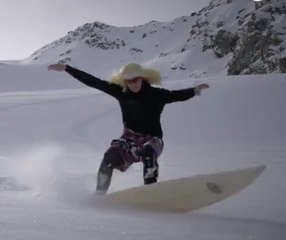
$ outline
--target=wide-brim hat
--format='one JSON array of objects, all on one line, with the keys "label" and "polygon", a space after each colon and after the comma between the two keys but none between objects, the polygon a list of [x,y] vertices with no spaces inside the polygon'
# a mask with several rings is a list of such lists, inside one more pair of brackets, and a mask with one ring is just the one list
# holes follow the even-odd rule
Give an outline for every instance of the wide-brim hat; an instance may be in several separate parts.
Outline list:
[{"label": "wide-brim hat", "polygon": [[118,73],[111,77],[111,82],[119,85],[125,88],[126,87],[126,83],[125,81],[131,80],[135,78],[140,77],[142,78],[150,84],[160,84],[161,82],[161,76],[160,72],[154,69],[149,68],[145,68],[138,64],[134,63],[129,63],[121,68]]}]

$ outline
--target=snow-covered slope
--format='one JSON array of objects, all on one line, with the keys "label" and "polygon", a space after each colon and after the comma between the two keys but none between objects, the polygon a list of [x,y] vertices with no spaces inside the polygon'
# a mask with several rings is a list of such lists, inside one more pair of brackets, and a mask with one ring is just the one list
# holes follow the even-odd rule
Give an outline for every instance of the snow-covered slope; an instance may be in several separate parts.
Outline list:
[{"label": "snow-covered slope", "polygon": [[[165,136],[165,150],[162,157],[161,170],[161,179],[167,179],[181,176],[236,168],[261,164],[269,165],[270,178],[275,179],[285,172],[283,161],[285,156],[286,136],[285,126],[286,116],[284,105],[286,99],[285,90],[286,84],[284,74],[254,76],[214,78],[203,79],[212,87],[201,96],[186,102],[172,104],[166,107],[162,119]],[[84,87],[66,73],[53,73],[43,69],[41,65],[35,65],[33,80],[43,78],[51,82],[56,76],[60,79],[65,75],[65,81],[78,83],[80,88],[69,89],[28,91],[0,92],[0,110],[1,118],[0,133],[1,172],[14,175],[15,167],[28,174],[37,175],[47,171],[52,171],[75,172],[81,174],[95,174],[104,152],[112,139],[116,138],[121,134],[122,128],[120,112],[117,102],[112,98],[96,90]],[[141,166],[137,164],[130,173],[119,175],[111,190],[115,190],[142,183]],[[171,89],[190,87],[190,80],[175,82],[165,82],[164,87]],[[272,196],[277,188],[269,188],[257,194],[261,197]],[[11,67],[24,79],[26,72],[17,66]],[[273,215],[280,214],[281,208],[278,213],[274,208]],[[272,202],[281,202],[276,197]],[[48,177],[49,182],[54,177]],[[285,200],[285,191],[282,196]]]},{"label": "snow-covered slope", "polygon": [[[210,84],[211,88],[200,96],[183,103],[175,103],[166,107],[162,119],[165,136],[165,150],[160,159],[160,180],[265,164],[268,168],[257,181],[238,195],[220,203],[186,216],[181,216],[107,211],[96,209],[88,203],[95,186],[95,175],[103,154],[112,139],[118,137],[121,133],[122,127],[119,107],[115,100],[100,92],[81,86],[73,89],[41,90],[5,92],[0,93],[0,114],[1,118],[0,133],[0,196],[1,226],[0,237],[4,239],[88,239],[96,237],[105,240],[122,238],[129,239],[160,239],[205,239],[206,234],[216,240],[220,239],[255,238],[266,240],[273,238],[282,240],[285,235],[286,210],[285,205],[286,194],[284,186],[286,167],[286,133],[285,129],[286,115],[284,104],[286,99],[285,90],[286,86],[285,75],[280,74],[273,75],[214,78],[202,79]],[[115,172],[110,191],[113,191],[142,184],[142,165],[135,164],[124,174]],[[47,72],[42,65],[29,66],[34,69],[33,81],[40,78],[50,81],[63,78],[63,82],[77,82],[66,74]],[[190,86],[189,79],[175,82],[165,82],[164,87],[171,89],[181,88]],[[22,66],[7,66],[13,72],[18,74],[18,78],[26,79],[26,72]],[[4,76],[9,79],[7,71]]]}]

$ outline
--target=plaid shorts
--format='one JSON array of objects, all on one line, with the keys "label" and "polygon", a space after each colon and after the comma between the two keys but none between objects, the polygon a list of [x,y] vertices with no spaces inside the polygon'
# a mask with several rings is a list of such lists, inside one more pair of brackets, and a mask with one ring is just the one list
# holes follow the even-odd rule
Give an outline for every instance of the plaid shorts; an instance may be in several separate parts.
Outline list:
[{"label": "plaid shorts", "polygon": [[162,139],[150,135],[146,135],[138,133],[135,132],[129,129],[124,129],[123,133],[119,139],[114,139],[111,143],[109,150],[116,148],[119,152],[121,157],[121,160],[119,164],[117,164],[115,168],[116,168],[121,171],[125,171],[131,165],[136,162],[140,162],[142,160],[140,154],[141,150],[148,145],[152,147],[154,150],[157,158],[159,157],[163,150],[163,148],[164,144]]}]

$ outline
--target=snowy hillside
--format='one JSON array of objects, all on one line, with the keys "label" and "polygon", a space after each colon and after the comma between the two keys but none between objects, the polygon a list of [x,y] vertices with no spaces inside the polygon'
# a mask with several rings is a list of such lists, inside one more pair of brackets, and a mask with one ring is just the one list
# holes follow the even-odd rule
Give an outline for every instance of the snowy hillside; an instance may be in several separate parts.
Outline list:
[{"label": "snowy hillside", "polygon": [[286,72],[286,2],[282,0],[263,1],[262,3],[256,3],[252,0],[213,0],[210,4],[197,13],[193,13],[188,16],[181,17],[169,22],[151,22],[144,25],[129,27],[113,27],[100,22],[88,23],[70,32],[62,38],[53,42],[38,50],[25,61],[36,63],[67,62],[80,67],[86,67],[88,71],[94,73],[103,78],[108,78],[110,74],[110,69],[117,69],[127,62],[137,62],[154,66],[163,71],[164,79],[187,79],[197,77],[206,77],[257,73]]},{"label": "snowy hillside", "polygon": [[[154,67],[161,71],[164,81],[170,81],[200,78],[242,74],[281,73],[286,73],[286,35],[285,0],[263,1],[262,5],[251,0],[232,1],[228,0],[215,0],[200,11],[189,16],[180,17],[170,22],[151,22],[144,25],[131,27],[114,27],[98,22],[86,24],[69,33],[62,38],[51,43],[40,49],[23,61],[9,61],[0,63],[0,70],[5,73],[6,77],[1,79],[2,84],[0,91],[15,91],[39,89],[51,90],[61,88],[78,88],[78,83],[64,81],[65,76],[47,81],[42,70],[35,68],[34,64],[46,65],[57,62],[65,62],[82,69],[103,79],[109,79],[114,71],[118,70],[123,65],[129,62],[136,62],[148,66]],[[28,77],[19,79],[10,64],[19,65]],[[34,79],[35,71],[40,75],[39,79]]]}]

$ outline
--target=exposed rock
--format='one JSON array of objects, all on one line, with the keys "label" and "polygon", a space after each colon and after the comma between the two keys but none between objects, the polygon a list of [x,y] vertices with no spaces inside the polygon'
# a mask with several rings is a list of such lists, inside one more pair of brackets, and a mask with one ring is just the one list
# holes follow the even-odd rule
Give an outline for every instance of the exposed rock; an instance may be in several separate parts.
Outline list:
[{"label": "exposed rock", "polygon": [[286,73],[286,57],[282,58],[280,58],[279,65],[281,72],[282,73]]},{"label": "exposed rock", "polygon": [[[252,34],[248,36],[241,38],[239,42],[238,47],[235,51],[232,59],[229,64],[228,74],[233,75],[243,74],[248,73],[267,73],[268,71],[272,71],[277,67],[272,64],[277,60],[275,57],[276,51],[270,47],[273,42],[272,33],[270,32],[265,36],[257,31]],[[264,65],[264,67],[261,66],[262,62]],[[262,61],[258,64],[257,63],[258,61]]]},{"label": "exposed rock", "polygon": [[267,19],[260,19],[259,21],[255,22],[254,26],[256,30],[261,31],[262,31],[266,30],[268,21]]},{"label": "exposed rock", "polygon": [[239,38],[237,35],[234,35],[230,32],[223,30],[219,30],[214,40],[214,45],[213,50],[216,56],[220,58],[224,56],[233,51]]}]

